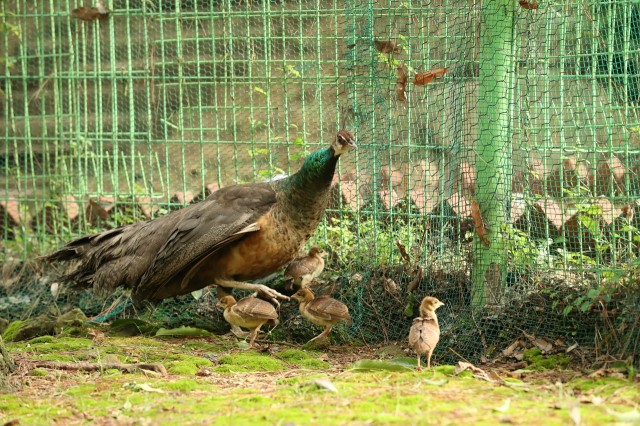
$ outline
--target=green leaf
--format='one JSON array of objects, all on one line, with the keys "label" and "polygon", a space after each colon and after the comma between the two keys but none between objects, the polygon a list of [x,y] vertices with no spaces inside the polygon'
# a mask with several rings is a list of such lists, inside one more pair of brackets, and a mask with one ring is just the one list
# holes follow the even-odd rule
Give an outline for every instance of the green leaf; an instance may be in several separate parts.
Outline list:
[{"label": "green leaf", "polygon": [[212,335],[211,333],[205,330],[193,327],[183,327],[185,326],[172,329],[161,328],[156,332],[156,336],[160,337],[169,336],[194,337],[207,337]]},{"label": "green leaf", "polygon": [[400,363],[397,363],[390,361],[364,359],[354,363],[352,369],[355,371],[395,371],[404,372],[412,371],[412,368]]},{"label": "green leaf", "polygon": [[590,289],[587,293],[587,297],[593,299],[594,299],[600,294],[600,290],[598,289]]},{"label": "green leaf", "polygon": [[124,336],[126,337],[144,334],[154,334],[159,327],[139,319],[130,318],[132,319],[120,319],[113,321],[110,325],[110,334],[117,336]]},{"label": "green leaf", "polygon": [[257,86],[254,87],[254,91],[255,91],[264,95],[267,96],[267,92],[261,88]]}]

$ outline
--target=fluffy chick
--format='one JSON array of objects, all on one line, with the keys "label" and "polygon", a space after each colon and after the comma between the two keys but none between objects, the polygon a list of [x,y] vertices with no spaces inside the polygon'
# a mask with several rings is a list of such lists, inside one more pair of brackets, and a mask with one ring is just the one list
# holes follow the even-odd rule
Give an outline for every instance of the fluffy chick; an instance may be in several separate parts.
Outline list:
[{"label": "fluffy chick", "polygon": [[435,312],[438,307],[445,305],[435,297],[426,296],[422,301],[420,307],[420,316],[414,319],[409,334],[408,339],[410,347],[417,353],[417,370],[422,372],[421,361],[421,355],[424,353],[427,357],[427,369],[430,369],[430,361],[432,353],[439,341],[440,335],[439,323]]},{"label": "fluffy chick", "polygon": [[325,266],[325,259],[327,255],[326,251],[319,247],[315,246],[311,248],[306,256],[296,259],[289,263],[284,273],[285,285],[285,289],[291,291],[295,285],[299,288],[305,288],[309,286],[313,280],[321,274]]},{"label": "fluffy chick", "polygon": [[295,293],[291,298],[299,302],[299,308],[301,315],[311,322],[316,325],[325,327],[322,333],[309,341],[310,342],[326,338],[334,325],[340,321],[350,322],[350,317],[348,307],[341,302],[328,296],[320,296],[316,298],[309,289],[303,288]]},{"label": "fluffy chick", "polygon": [[278,324],[278,315],[273,305],[256,297],[251,296],[242,299],[236,302],[233,296],[225,296],[220,299],[216,306],[222,307],[225,310],[223,314],[226,321],[233,326],[250,329],[250,340],[249,347],[253,346],[256,337],[261,327],[266,323],[273,325]]}]

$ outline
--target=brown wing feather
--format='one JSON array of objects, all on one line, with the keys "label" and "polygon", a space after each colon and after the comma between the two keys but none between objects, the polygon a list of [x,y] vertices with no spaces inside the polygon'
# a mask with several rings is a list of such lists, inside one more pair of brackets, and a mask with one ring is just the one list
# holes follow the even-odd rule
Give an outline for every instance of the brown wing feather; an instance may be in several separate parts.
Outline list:
[{"label": "brown wing feather", "polygon": [[419,317],[414,319],[409,333],[408,340],[410,347],[420,354],[434,349],[439,341],[440,333],[438,322],[433,318],[427,318]]},{"label": "brown wing feather", "polygon": [[328,321],[334,321],[336,322],[341,320],[350,321],[350,317],[348,307],[338,300],[325,296],[320,296],[308,302],[307,309],[311,314]]},{"label": "brown wing feather", "polygon": [[284,274],[285,278],[296,278],[313,273],[318,267],[320,262],[317,258],[311,257],[305,257],[292,261],[287,267]]},{"label": "brown wing feather", "polygon": [[246,297],[237,302],[233,307],[234,310],[241,315],[257,319],[271,320],[275,320],[279,317],[273,305],[263,300],[253,297]]},{"label": "brown wing feather", "polygon": [[150,221],[131,225],[76,239],[45,258],[49,261],[64,260],[75,260],[75,267],[60,278],[64,282],[71,282],[78,287],[92,287],[98,292],[106,293],[120,286],[133,289],[132,295],[136,300],[155,299],[173,296],[204,287],[212,283],[198,283],[197,288],[181,289],[181,281],[192,267],[205,257],[243,236],[237,234],[269,210],[276,201],[275,192],[269,182],[250,185],[231,186],[215,192],[204,201]]}]

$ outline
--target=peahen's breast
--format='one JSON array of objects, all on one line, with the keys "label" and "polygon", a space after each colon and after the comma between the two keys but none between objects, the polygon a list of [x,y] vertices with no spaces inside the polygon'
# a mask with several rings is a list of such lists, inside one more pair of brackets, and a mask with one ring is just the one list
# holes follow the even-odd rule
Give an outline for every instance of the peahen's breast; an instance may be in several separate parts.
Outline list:
[{"label": "peahen's breast", "polygon": [[218,258],[216,262],[217,276],[225,278],[229,278],[242,281],[256,279],[271,274],[294,258],[309,237],[308,233],[290,225],[287,221],[280,218],[276,220],[274,212],[272,210],[257,221],[260,230],[248,236],[237,243]]}]

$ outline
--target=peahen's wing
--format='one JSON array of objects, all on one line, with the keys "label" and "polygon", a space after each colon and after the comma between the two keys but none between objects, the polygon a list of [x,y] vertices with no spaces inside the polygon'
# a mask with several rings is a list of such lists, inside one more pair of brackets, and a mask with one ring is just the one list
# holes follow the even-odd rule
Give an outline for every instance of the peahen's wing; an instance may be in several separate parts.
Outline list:
[{"label": "peahen's wing", "polygon": [[270,209],[276,203],[276,195],[272,187],[267,183],[227,187],[215,192],[202,202],[189,208],[188,212],[176,223],[163,244],[159,248],[150,266],[134,290],[134,298],[139,300],[152,299],[161,288],[179,277],[182,280],[189,275],[189,271],[204,258],[249,233],[259,229],[255,224],[256,220]]}]

